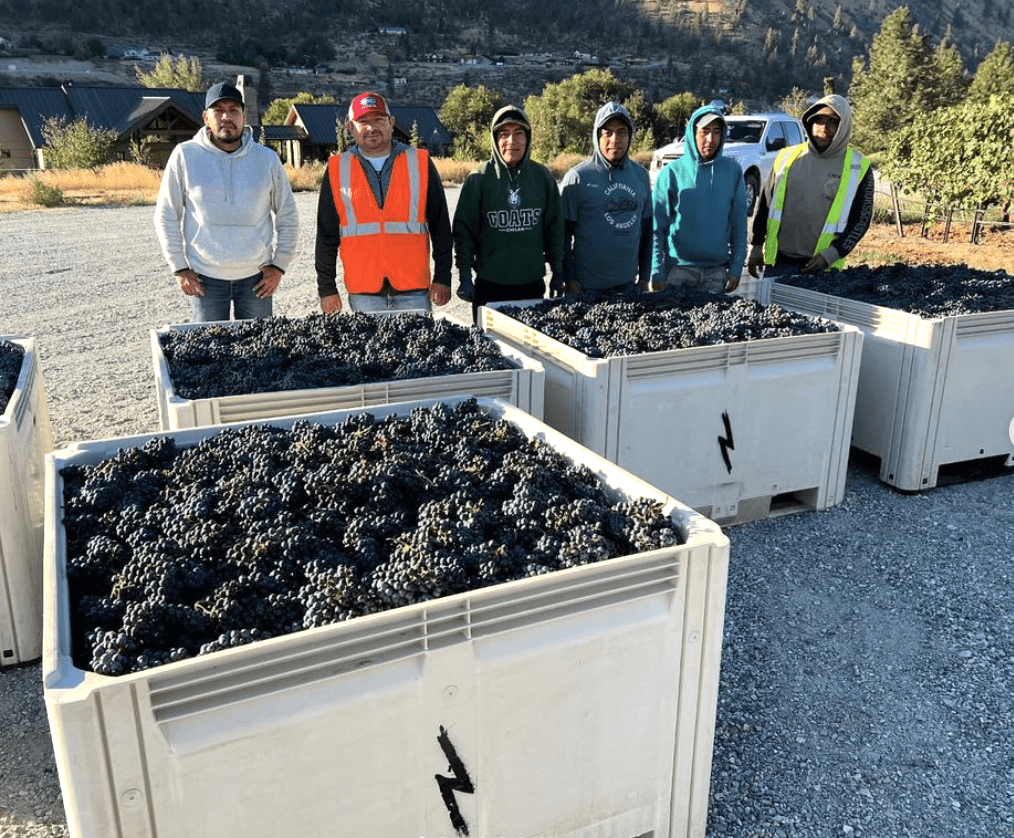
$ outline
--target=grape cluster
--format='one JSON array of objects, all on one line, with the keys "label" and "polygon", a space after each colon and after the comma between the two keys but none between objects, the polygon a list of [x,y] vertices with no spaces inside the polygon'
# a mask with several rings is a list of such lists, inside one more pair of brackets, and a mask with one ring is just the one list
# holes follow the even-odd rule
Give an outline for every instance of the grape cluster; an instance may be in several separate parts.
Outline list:
[{"label": "grape cluster", "polygon": [[680,543],[680,533],[655,499],[615,499],[588,466],[573,463],[544,441],[530,440],[513,424],[493,416],[473,399],[412,409],[407,415],[375,419],[371,414],[354,415],[331,427],[300,419],[288,430],[262,424],[224,429],[189,447],[178,447],[172,437],[155,437],[138,447],[121,449],[96,465],[70,464],[63,468],[66,563],[75,665],[107,675],[122,674],[255,641],[486,586]]},{"label": "grape cluster", "polygon": [[784,310],[778,306],[763,306],[753,301],[682,287],[671,287],[659,293],[604,294],[589,292],[554,300],[545,300],[531,307],[503,306],[499,311],[591,357],[602,358],[771,338],[836,331],[838,327],[830,321]]},{"label": "grape cluster", "polygon": [[971,268],[965,265],[939,265],[913,266],[898,263],[891,265],[874,267],[858,266],[839,271],[830,271],[814,276],[806,275],[778,278],[778,282],[819,292],[904,311],[924,317],[931,318],[988,312],[1014,310],[1014,276],[1002,271],[988,271]]},{"label": "grape cluster", "polygon": [[211,325],[183,330],[170,330],[158,336],[176,395],[189,400],[257,393],[333,387],[480,371],[508,369],[512,366],[492,341],[477,329],[423,313],[405,313],[380,316],[362,313],[338,316],[312,315],[305,318],[270,318],[245,321],[229,326]]},{"label": "grape cluster", "polygon": [[16,388],[24,356],[24,349],[18,344],[5,340],[0,340],[0,417],[4,414]]}]

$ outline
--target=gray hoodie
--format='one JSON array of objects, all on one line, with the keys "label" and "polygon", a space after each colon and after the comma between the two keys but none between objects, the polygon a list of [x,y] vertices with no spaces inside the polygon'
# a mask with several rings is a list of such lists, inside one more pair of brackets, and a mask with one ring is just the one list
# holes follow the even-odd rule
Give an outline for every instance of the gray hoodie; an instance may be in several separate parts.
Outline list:
[{"label": "gray hoodie", "polygon": [[[834,94],[820,99],[804,111],[802,118],[807,134],[807,147],[790,166],[787,174],[785,203],[778,237],[779,253],[803,261],[812,255],[840,183],[846,153],[849,151],[853,120],[851,107],[844,97]],[[867,173],[853,206],[844,210],[848,215],[849,225],[821,255],[829,265],[851,252],[868,228],[872,219],[873,191],[873,172],[871,168]],[[813,117],[823,107],[830,107],[840,118],[838,130],[827,149],[820,151],[813,141],[809,125]],[[775,179],[770,176],[764,187],[752,225],[752,241],[755,248],[760,246],[766,234],[766,218],[773,198]]]},{"label": "gray hoodie", "polygon": [[176,271],[189,267],[199,274],[217,279],[234,280],[255,276],[263,266],[271,264],[285,271],[293,260],[298,236],[298,215],[290,184],[277,154],[254,141],[249,127],[244,129],[241,145],[235,152],[225,152],[212,142],[203,126],[194,137],[174,148],[164,172],[154,214],[155,229],[165,258],[171,270]]},{"label": "gray hoodie", "polygon": [[592,133],[593,152],[591,157],[569,170],[562,181],[562,195],[565,221],[564,276],[570,282],[576,281],[585,289],[605,289],[639,280],[647,281],[650,273],[652,220],[650,180],[646,169],[629,158],[629,151],[617,164],[610,163],[599,150],[599,136],[602,126],[611,119],[619,118],[627,124],[633,143],[634,125],[627,109],[619,103],[610,102],[600,108],[595,118]]}]

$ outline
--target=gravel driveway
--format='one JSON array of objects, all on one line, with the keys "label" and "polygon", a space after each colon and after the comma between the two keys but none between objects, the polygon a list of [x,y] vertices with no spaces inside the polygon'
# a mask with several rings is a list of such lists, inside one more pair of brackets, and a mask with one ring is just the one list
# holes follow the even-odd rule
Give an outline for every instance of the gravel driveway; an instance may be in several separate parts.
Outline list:
[{"label": "gravel driveway", "polygon": [[[876,465],[854,452],[844,503],[832,510],[776,518],[730,529],[732,552],[709,832],[715,838],[768,838],[848,836],[938,838],[1014,836],[1014,584],[1014,480],[1010,474],[951,483],[919,495],[898,493],[876,480]],[[56,447],[79,440],[146,433],[159,429],[148,332],[152,327],[188,321],[188,308],[158,253],[149,207],[53,210],[0,216],[0,334],[37,337]],[[43,701],[39,664],[0,671],[0,836],[67,836]],[[299,317],[317,309],[312,259],[316,194],[296,195],[303,226],[299,258],[284,279],[275,312]],[[456,300],[450,310],[467,319],[467,307]]]}]

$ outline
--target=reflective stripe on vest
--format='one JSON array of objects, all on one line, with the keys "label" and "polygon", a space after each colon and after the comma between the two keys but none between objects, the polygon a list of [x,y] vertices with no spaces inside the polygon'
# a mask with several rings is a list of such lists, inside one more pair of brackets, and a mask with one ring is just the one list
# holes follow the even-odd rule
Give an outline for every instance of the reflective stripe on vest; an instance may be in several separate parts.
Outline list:
[{"label": "reflective stripe on vest", "polygon": [[349,151],[329,161],[329,176],[340,225],[340,256],[343,264],[346,286],[350,293],[374,293],[380,290],[385,278],[398,290],[426,289],[430,283],[429,238],[425,214],[428,185],[428,156],[425,151],[409,148],[395,156],[383,208],[379,206],[361,161]]},{"label": "reflective stripe on vest", "polygon": [[[829,247],[837,234],[843,231],[847,223],[848,213],[845,208],[851,208],[860,184],[870,165],[870,160],[850,146],[845,156],[839,185],[815,247],[814,255],[821,253]],[[765,263],[771,265],[775,263],[778,251],[778,234],[783,213],[786,191],[788,169],[805,148],[805,143],[782,150],[776,158],[773,167],[777,179],[773,204],[768,218],[764,253]],[[835,262],[831,267],[839,269],[845,265],[844,257]]]}]

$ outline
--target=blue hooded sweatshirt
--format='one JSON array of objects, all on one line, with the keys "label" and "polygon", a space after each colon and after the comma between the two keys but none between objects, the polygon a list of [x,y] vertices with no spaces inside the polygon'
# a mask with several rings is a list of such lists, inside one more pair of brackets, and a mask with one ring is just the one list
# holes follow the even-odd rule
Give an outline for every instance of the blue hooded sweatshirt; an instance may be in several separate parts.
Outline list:
[{"label": "blue hooded sweatshirt", "polygon": [[726,265],[735,277],[741,276],[746,256],[747,228],[747,209],[743,173],[739,163],[722,155],[726,139],[723,135],[716,155],[710,160],[702,160],[695,139],[696,126],[705,115],[723,116],[718,108],[708,105],[693,112],[686,129],[683,156],[671,162],[660,172],[653,189],[654,231],[651,276],[653,284],[664,281],[673,265],[708,267]]},{"label": "blue hooded sweatshirt", "polygon": [[640,280],[648,282],[651,256],[651,187],[647,170],[626,155],[616,165],[607,161],[599,149],[599,136],[602,126],[611,119],[618,118],[625,122],[633,142],[634,128],[628,110],[620,103],[610,102],[600,108],[595,118],[592,133],[593,155],[567,172],[562,182],[564,221],[564,278],[570,282],[576,281],[585,289],[606,289]]}]

